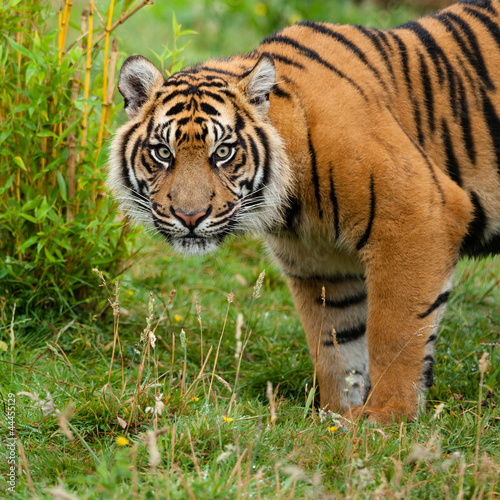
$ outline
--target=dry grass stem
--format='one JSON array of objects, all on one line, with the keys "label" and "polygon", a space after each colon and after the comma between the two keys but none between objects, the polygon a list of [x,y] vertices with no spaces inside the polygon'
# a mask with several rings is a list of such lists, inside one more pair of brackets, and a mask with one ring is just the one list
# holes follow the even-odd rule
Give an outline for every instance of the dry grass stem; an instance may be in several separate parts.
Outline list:
[{"label": "dry grass stem", "polygon": [[267,397],[269,401],[270,415],[270,424],[274,424],[273,423],[276,419],[276,412],[274,398],[273,387],[271,382],[267,381],[266,397]]},{"label": "dry grass stem", "polygon": [[75,408],[73,403],[69,403],[64,409],[58,416],[58,423],[60,428],[62,432],[70,442],[74,440],[74,436],[69,427],[68,424],[72,417],[74,413],[74,408]]}]

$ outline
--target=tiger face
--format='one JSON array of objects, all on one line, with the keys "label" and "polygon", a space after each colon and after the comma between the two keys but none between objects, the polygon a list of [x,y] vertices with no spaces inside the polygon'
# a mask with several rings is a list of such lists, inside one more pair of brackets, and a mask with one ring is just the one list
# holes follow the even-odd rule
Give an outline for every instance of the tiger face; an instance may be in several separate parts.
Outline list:
[{"label": "tiger face", "polygon": [[126,60],[121,70],[118,88],[123,97],[129,122],[119,129],[112,144],[110,159],[109,181],[126,211],[133,219],[165,237],[175,250],[187,254],[202,254],[214,251],[228,234],[233,232],[270,230],[269,225],[280,223],[291,181],[285,165],[287,161],[281,138],[269,119],[269,94],[275,84],[276,76],[273,61],[265,57],[240,76],[224,75],[209,69],[201,71],[195,67],[176,74],[165,80],[153,64],[141,56],[134,56]]}]

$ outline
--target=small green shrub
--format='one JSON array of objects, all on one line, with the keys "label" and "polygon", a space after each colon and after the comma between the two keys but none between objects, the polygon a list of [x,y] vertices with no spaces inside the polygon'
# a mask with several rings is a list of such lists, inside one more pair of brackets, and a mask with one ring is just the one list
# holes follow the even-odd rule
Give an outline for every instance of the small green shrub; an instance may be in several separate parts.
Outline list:
[{"label": "small green shrub", "polygon": [[51,3],[38,0],[27,2],[10,0],[0,5],[0,156],[0,293],[26,312],[53,308],[59,313],[67,311],[86,298],[99,284],[91,270],[96,267],[112,276],[120,271],[129,255],[132,234],[117,216],[112,199],[105,193],[104,184],[108,128],[118,108],[113,106],[118,50],[116,40],[110,40],[114,22],[127,20],[137,5],[126,0],[119,2],[110,1],[104,22],[100,21],[92,1],[81,13],[80,27],[70,20],[72,0],[65,0],[59,12],[55,12]]}]

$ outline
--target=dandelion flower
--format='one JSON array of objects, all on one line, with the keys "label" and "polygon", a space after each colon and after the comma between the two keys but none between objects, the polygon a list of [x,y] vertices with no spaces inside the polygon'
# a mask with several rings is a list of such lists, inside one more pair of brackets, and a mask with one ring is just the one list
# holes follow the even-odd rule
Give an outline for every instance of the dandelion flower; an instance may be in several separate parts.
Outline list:
[{"label": "dandelion flower", "polygon": [[116,443],[117,445],[122,447],[127,446],[130,442],[126,437],[122,436],[121,436],[116,439]]}]

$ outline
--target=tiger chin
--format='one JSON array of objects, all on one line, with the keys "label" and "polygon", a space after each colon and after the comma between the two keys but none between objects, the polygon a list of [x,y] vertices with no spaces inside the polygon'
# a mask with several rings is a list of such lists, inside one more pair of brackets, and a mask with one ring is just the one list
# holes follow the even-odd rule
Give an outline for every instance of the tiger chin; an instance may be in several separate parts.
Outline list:
[{"label": "tiger chin", "polygon": [[167,79],[145,57],[133,56],[124,61],[118,85],[129,121],[118,130],[112,143],[109,165],[109,183],[123,207],[135,221],[163,235],[176,251],[188,254],[213,253],[229,233],[254,232],[261,234],[285,275],[302,322],[319,382],[321,407],[383,424],[417,417],[433,379],[434,346],[439,325],[452,287],[454,272],[459,256],[500,253],[500,1],[466,0],[428,17],[386,30],[303,21],[265,39],[254,52],[221,60],[211,60],[178,72]]}]

